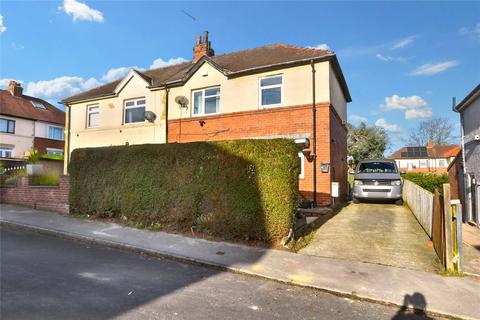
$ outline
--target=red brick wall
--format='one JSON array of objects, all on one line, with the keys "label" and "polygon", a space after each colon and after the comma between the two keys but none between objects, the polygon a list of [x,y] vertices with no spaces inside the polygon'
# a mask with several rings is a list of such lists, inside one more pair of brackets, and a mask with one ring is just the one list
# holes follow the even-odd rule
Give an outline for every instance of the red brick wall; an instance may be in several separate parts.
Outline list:
[{"label": "red brick wall", "polygon": [[330,142],[331,148],[330,147],[331,157],[331,177],[333,182],[339,182],[339,202],[343,202],[347,200],[348,187],[347,184],[348,167],[347,162],[347,129],[338,115],[332,107],[331,109],[330,116],[331,138]]},{"label": "red brick wall", "polygon": [[460,199],[463,206],[463,202],[461,190],[461,185],[462,181],[459,176],[463,174],[463,170],[461,154],[453,160],[448,169],[449,181],[451,188],[451,198],[454,199]]},{"label": "red brick wall", "polygon": [[40,154],[44,154],[48,151],[45,149],[50,148],[60,149],[63,150],[64,148],[64,141],[62,141],[51,139],[38,137],[34,137],[34,147],[38,150]]},{"label": "red brick wall", "polygon": [[[168,143],[181,142],[232,140],[253,137],[260,137],[280,135],[309,134],[311,143],[313,134],[312,125],[312,110],[311,105],[302,105],[225,114],[181,119],[169,120]],[[346,128],[342,125],[338,116],[329,102],[317,103],[317,200],[320,205],[329,205],[331,201],[331,173],[321,173],[321,162],[331,163],[335,168],[336,177],[334,181],[339,181],[342,186],[341,191],[342,198],[346,199],[346,164],[341,162],[346,162]],[[313,199],[313,162],[309,162],[305,159],[304,179],[299,179],[299,187],[302,196],[308,199]],[[335,145],[335,150],[331,149],[330,139],[334,137]],[[200,121],[205,121],[202,127]]]},{"label": "red brick wall", "polygon": [[17,185],[12,187],[8,186],[1,187],[0,190],[1,202],[4,203],[16,204],[30,207],[38,209],[50,210],[65,213],[69,212],[68,198],[69,188],[69,183],[68,176],[61,176],[59,186],[35,186],[29,185],[29,181],[28,177],[18,177]]}]

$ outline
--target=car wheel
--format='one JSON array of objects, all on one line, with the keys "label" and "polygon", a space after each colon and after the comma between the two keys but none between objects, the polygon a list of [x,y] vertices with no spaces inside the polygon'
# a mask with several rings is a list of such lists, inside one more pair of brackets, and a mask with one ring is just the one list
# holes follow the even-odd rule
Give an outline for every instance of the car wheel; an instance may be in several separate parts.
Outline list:
[{"label": "car wheel", "polygon": [[398,200],[397,201],[396,199],[395,204],[400,206],[403,205],[403,200],[401,199]]},{"label": "car wheel", "polygon": [[356,204],[360,203],[359,199],[355,198],[352,198],[352,202],[355,204]]}]

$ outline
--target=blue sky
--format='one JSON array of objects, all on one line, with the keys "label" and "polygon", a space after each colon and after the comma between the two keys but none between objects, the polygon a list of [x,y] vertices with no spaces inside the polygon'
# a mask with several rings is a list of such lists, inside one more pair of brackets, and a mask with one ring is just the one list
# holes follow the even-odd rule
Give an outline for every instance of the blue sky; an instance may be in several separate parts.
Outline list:
[{"label": "blue sky", "polygon": [[459,116],[451,112],[451,96],[462,98],[480,82],[480,2],[194,2],[57,0],[59,1],[1,1],[0,41],[1,47],[0,86],[4,87],[9,78],[23,81],[26,93],[42,97],[53,102],[123,75],[129,67],[148,68],[191,59],[195,35],[208,29],[213,47],[218,54],[274,43],[285,43],[302,46],[327,46],[337,53],[353,98],[348,108],[349,121],[355,124],[362,120],[386,128],[392,140],[391,150],[397,148],[420,120],[438,116],[448,117],[456,124]]}]

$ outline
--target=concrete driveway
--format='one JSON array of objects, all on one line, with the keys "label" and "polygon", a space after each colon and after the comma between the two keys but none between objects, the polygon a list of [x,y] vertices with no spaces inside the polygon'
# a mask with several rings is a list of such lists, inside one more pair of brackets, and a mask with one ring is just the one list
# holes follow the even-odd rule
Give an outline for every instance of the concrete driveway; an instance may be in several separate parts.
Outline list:
[{"label": "concrete driveway", "polygon": [[440,265],[430,240],[407,206],[398,206],[391,204],[361,203],[359,204],[350,204],[344,208],[335,216],[320,227],[317,231],[311,243],[299,252],[303,254],[351,260],[405,268],[426,271],[439,271]]}]

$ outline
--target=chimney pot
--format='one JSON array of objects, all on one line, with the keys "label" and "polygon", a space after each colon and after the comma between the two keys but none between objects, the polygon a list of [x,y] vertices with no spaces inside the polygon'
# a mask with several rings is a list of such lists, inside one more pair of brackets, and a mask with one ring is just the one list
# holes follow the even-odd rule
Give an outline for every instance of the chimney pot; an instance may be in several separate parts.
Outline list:
[{"label": "chimney pot", "polygon": [[8,88],[7,90],[14,96],[22,96],[23,92],[23,88],[22,88],[21,84],[14,80],[11,80],[9,83]]},{"label": "chimney pot", "polygon": [[433,142],[432,141],[428,141],[427,146],[425,147],[429,148],[433,148]]},{"label": "chimney pot", "polygon": [[193,51],[194,55],[193,60],[194,63],[198,61],[201,57],[205,55],[208,56],[214,56],[214,51],[211,47],[211,44],[209,40],[208,42],[208,31],[204,31],[203,36],[198,35],[196,38],[196,45],[194,46]]}]

